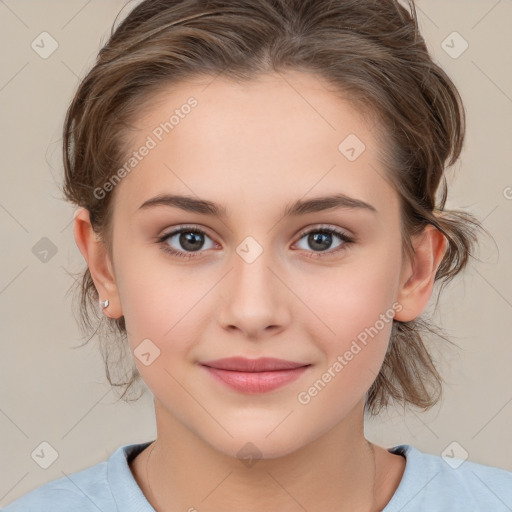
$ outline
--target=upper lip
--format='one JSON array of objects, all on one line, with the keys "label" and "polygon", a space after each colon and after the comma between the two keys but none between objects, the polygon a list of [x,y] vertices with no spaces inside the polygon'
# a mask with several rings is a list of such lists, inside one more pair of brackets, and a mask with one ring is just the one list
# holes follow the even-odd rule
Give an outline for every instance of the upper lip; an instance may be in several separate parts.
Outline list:
[{"label": "upper lip", "polygon": [[199,364],[214,368],[227,370],[249,372],[255,372],[274,371],[298,368],[310,365],[307,363],[303,363],[286,360],[265,357],[256,359],[250,359],[243,357],[233,357],[229,358],[226,358],[202,362]]}]

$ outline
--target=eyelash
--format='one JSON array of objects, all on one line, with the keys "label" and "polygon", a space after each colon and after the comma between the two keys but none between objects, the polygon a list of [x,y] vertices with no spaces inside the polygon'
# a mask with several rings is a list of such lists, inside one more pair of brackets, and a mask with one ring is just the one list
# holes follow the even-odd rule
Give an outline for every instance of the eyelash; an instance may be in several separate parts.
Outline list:
[{"label": "eyelash", "polygon": [[[322,226],[302,232],[299,237],[299,240],[312,233],[332,234],[338,236],[344,243],[333,250],[310,252],[309,257],[313,258],[324,257],[325,254],[330,256],[348,248],[348,247],[356,241],[343,232],[331,227],[324,227]],[[193,226],[183,226],[164,235],[157,240],[163,251],[172,255],[175,256],[187,259],[191,259],[197,257],[195,252],[189,252],[179,251],[170,247],[166,242],[170,238],[175,235],[185,232],[188,233],[192,232],[196,234],[202,234],[208,236],[206,232]],[[199,253],[205,251],[196,251]]]}]

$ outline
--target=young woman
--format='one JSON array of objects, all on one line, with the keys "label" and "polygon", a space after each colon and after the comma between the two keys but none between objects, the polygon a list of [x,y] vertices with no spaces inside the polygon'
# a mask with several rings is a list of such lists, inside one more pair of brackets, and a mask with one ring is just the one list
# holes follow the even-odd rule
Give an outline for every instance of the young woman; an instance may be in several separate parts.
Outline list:
[{"label": "young woman", "polygon": [[77,206],[73,234],[88,266],[82,281],[82,316],[92,333],[98,330],[91,307],[100,304],[106,354],[120,345],[130,347],[134,365],[125,393],[141,378],[153,394],[158,436],[152,441],[120,447],[107,461],[39,487],[8,506],[5,512],[38,511],[262,511],[504,511],[512,509],[512,472],[468,462],[425,454],[406,443],[389,449],[371,443],[364,436],[364,418],[395,402],[427,409],[439,400],[441,379],[422,341],[420,317],[438,280],[446,283],[464,268],[476,241],[478,223],[469,213],[445,210],[444,167],[457,161],[464,139],[464,110],[456,87],[430,57],[419,32],[413,3],[409,11],[393,0],[212,0],[147,0],[140,3],[115,30],[70,104],[64,128],[65,197]]}]

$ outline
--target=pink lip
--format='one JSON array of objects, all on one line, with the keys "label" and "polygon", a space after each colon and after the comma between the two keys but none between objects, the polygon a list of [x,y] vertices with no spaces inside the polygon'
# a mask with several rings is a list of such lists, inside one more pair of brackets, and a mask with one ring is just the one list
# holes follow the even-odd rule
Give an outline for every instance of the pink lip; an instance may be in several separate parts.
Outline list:
[{"label": "pink lip", "polygon": [[241,357],[231,357],[233,358],[222,359],[200,363],[210,374],[232,388],[242,392],[253,393],[260,393],[274,390],[299,378],[302,374],[310,365],[296,362],[272,358],[249,359]]}]

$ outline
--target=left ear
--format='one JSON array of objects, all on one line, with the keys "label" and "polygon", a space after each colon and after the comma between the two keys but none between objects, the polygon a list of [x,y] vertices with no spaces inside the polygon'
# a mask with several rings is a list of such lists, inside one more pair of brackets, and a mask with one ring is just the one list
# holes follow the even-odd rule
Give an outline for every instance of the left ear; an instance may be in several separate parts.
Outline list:
[{"label": "left ear", "polygon": [[433,226],[429,224],[417,235],[413,238],[414,256],[403,264],[397,300],[403,308],[395,313],[395,319],[403,322],[413,320],[421,315],[427,305],[432,293],[436,273],[447,248],[447,241],[444,235]]}]

